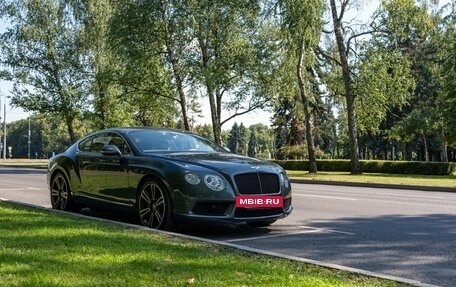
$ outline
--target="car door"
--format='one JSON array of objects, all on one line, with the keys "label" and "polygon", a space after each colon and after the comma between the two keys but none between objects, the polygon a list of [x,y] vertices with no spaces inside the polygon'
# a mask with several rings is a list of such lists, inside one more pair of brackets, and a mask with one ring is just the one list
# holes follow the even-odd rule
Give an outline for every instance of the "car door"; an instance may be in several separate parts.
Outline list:
[{"label": "car door", "polygon": [[[79,165],[83,195],[90,198],[125,205],[132,205],[134,201],[134,191],[132,192],[129,187],[128,157],[131,157],[131,151],[127,144],[119,134],[111,132],[97,134],[91,138],[89,149],[89,143],[85,143],[86,149],[80,149],[77,155],[78,167]],[[100,150],[107,145],[114,145],[118,146],[121,153],[120,155],[103,155]]]}]

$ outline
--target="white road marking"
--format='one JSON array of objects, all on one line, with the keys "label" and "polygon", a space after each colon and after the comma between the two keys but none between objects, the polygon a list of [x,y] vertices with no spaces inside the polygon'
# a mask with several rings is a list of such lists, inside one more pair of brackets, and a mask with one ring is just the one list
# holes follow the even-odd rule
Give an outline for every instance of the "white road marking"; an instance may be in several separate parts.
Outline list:
[{"label": "white road marking", "polygon": [[355,201],[358,199],[352,198],[341,197],[327,196],[314,195],[306,194],[298,194],[294,193],[293,196],[313,197],[317,198],[332,199],[346,200],[351,201]]},{"label": "white road marking", "polygon": [[241,238],[235,239],[225,240],[225,242],[235,242],[252,240],[261,239],[272,238],[276,237],[293,235],[309,233],[315,233],[324,231],[321,229],[314,229],[312,230],[306,230],[294,232],[277,234],[267,235],[253,237]]},{"label": "white road marking", "polygon": [[356,233],[341,231],[330,229],[324,229],[325,232],[334,233],[338,233],[348,235],[356,235]]}]

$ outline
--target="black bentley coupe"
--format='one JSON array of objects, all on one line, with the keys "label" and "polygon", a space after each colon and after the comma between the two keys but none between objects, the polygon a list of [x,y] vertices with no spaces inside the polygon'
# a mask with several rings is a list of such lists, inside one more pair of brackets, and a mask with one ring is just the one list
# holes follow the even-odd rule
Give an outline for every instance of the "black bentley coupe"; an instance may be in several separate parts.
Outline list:
[{"label": "black bentley coupe", "polygon": [[183,224],[191,222],[209,222],[235,224],[247,224],[254,227],[269,225],[292,212],[291,197],[291,186],[286,173],[279,165],[267,161],[236,155],[205,138],[193,133],[169,129],[133,128],[115,128],[95,132],[86,136],[74,144],[63,153],[51,158],[48,165],[48,182],[52,208],[67,211],[75,210],[85,207],[107,207],[122,211],[130,210],[137,214],[141,224],[152,228],[169,230],[177,224]]}]

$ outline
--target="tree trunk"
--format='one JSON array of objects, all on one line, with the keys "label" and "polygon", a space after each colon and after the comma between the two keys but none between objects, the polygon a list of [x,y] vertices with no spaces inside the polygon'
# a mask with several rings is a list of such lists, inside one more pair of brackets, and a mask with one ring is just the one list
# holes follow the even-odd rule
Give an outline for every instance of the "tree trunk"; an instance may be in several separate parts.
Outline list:
[{"label": "tree trunk", "polygon": [[405,153],[405,160],[408,161],[412,161],[413,157],[412,147],[410,143],[405,143],[405,149],[404,147]]},{"label": "tree trunk", "polygon": [[342,25],[341,20],[338,16],[335,0],[330,0],[330,3],[335,35],[341,64],[345,90],[345,95],[347,107],[347,111],[349,139],[351,163],[351,174],[357,174],[361,173],[359,158],[359,151],[357,133],[357,129],[355,107],[355,98],[348,59],[342,31]]},{"label": "tree trunk", "polygon": [[207,90],[209,98],[211,114],[212,125],[213,129],[214,140],[217,144],[221,145],[222,144],[221,139],[221,127],[219,113],[220,115],[219,109],[217,103],[218,103],[217,99],[215,99],[214,93],[209,85],[210,84],[206,84],[208,85]]},{"label": "tree trunk", "polygon": [[442,143],[441,152],[441,161],[447,163],[448,161],[448,144],[446,141]]},{"label": "tree trunk", "polygon": [[177,89],[179,96],[179,102],[181,109],[182,116],[184,127],[184,129],[189,131],[190,129],[187,110],[187,98],[183,88],[183,80],[180,67],[176,58],[171,40],[171,33],[169,30],[169,21],[167,17],[167,1],[164,2],[163,12],[162,16],[165,30],[165,43],[168,57],[172,67],[174,78],[176,82]]},{"label": "tree trunk", "polygon": [[[209,99],[211,116],[213,132],[214,139],[215,143],[221,145],[221,122],[220,118],[221,114],[221,95],[215,94],[215,89],[209,79],[205,75],[205,83],[206,87],[207,95]],[[207,44],[204,38],[199,34],[198,39],[202,60],[202,65],[207,72],[209,65],[209,53]]]},{"label": "tree trunk", "polygon": [[106,123],[108,122],[107,115],[107,111],[108,107],[107,107],[105,90],[104,90],[102,82],[100,79],[97,79],[98,90],[98,94],[96,95],[97,99],[97,107],[99,111],[99,120],[100,120],[99,124],[99,128],[102,129],[108,128],[107,127]]},{"label": "tree trunk", "polygon": [[174,76],[176,83],[178,91],[179,97],[179,102],[181,109],[182,116],[184,127],[185,130],[189,131],[190,129],[187,110],[187,98],[184,91],[183,86],[183,82],[182,78],[180,74],[180,69],[175,58],[174,59],[174,55],[171,50],[168,53],[172,65]]},{"label": "tree trunk", "polygon": [[423,139],[424,155],[424,159],[427,163],[429,160],[429,153],[428,149],[427,140],[425,135],[423,135]]},{"label": "tree trunk", "polygon": [[72,117],[66,116],[65,115],[65,120],[67,127],[68,132],[70,137],[70,141],[72,145],[76,140],[76,136],[75,136],[73,124],[74,120]]},{"label": "tree trunk", "polygon": [[304,41],[301,39],[300,45],[298,51],[297,75],[299,88],[305,116],[306,133],[306,137],[309,159],[309,173],[317,173],[317,168],[314,143],[312,131],[311,116],[309,109],[309,103],[307,91],[304,82],[303,75],[303,71],[302,67],[303,63],[304,45]]}]

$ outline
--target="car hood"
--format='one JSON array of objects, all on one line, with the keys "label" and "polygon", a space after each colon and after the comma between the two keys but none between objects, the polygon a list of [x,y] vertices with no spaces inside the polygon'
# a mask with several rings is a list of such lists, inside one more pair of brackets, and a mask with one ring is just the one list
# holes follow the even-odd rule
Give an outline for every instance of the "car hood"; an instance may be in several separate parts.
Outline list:
[{"label": "car hood", "polygon": [[243,172],[261,171],[266,172],[277,172],[279,169],[278,165],[274,164],[274,163],[244,156],[237,155],[229,153],[170,153],[168,154],[163,154],[162,156],[184,163],[189,164],[198,165],[203,167],[220,171],[230,171],[238,173]]}]

